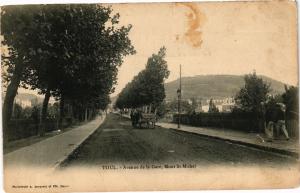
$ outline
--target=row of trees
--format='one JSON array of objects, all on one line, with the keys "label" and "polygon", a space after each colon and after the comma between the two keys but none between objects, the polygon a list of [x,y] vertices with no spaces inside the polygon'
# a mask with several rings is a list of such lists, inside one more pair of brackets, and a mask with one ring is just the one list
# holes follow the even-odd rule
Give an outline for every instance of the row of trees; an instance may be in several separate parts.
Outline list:
[{"label": "row of trees", "polygon": [[[39,118],[40,112],[42,108],[41,104],[36,105],[29,107],[23,107],[17,103],[15,103],[13,107],[12,118],[13,119],[18,119],[16,120],[24,119],[39,120]],[[53,103],[55,104],[49,104],[47,110],[47,118],[49,118],[53,119],[58,117],[59,115],[59,104],[57,103]]]},{"label": "row of trees", "polygon": [[95,5],[87,4],[85,5],[44,5],[10,6],[3,7],[1,13],[2,35],[4,39],[2,43],[7,47],[8,53],[2,56],[2,66],[5,71],[4,80],[7,84],[6,94],[3,106],[3,118],[4,138],[6,139],[8,122],[11,118],[13,103],[15,97],[19,86],[35,90],[38,90],[39,94],[45,94],[42,109],[40,131],[40,135],[44,135],[45,130],[43,124],[45,122],[49,100],[51,96],[60,101],[60,124],[64,116],[63,110],[66,102],[71,105],[75,116],[84,112],[85,109],[104,109],[109,102],[109,95],[114,89],[118,68],[121,64],[124,56],[134,54],[135,51],[128,36],[131,26],[122,26],[118,27],[119,14],[112,14],[112,8]]},{"label": "row of trees", "polygon": [[145,106],[151,106],[155,109],[162,103],[165,97],[164,80],[168,78],[170,72],[167,67],[167,63],[165,59],[166,53],[166,48],[162,47],[157,54],[153,54],[148,60],[145,69],[141,71],[138,75],[134,77],[132,81],[126,85],[119,95],[116,102],[115,107],[120,109],[127,108],[135,108]]}]

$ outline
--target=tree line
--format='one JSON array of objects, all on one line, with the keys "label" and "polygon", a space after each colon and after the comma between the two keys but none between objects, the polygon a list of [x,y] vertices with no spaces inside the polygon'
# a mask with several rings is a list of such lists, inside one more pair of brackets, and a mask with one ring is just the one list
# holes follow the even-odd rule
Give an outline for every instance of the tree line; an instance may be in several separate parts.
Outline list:
[{"label": "tree line", "polygon": [[151,106],[153,110],[157,108],[163,101],[165,97],[165,93],[164,82],[168,77],[170,72],[169,72],[165,58],[166,56],[166,48],[162,47],[157,54],[153,54],[150,58],[149,56],[145,69],[141,71],[135,76],[131,82],[129,82],[119,94],[114,107],[121,109],[128,108],[136,108],[144,106]]},{"label": "tree line", "polygon": [[241,110],[246,112],[250,112],[259,116],[261,114],[262,108],[274,108],[276,103],[282,103],[286,105],[286,110],[288,117],[298,117],[298,87],[285,85],[284,88],[285,92],[281,94],[271,95],[270,92],[272,91],[271,84],[264,81],[261,77],[257,76],[255,72],[251,73],[253,74],[248,74],[244,76],[245,85],[238,91],[235,97],[236,107],[234,110]]},{"label": "tree line", "polygon": [[7,85],[3,106],[3,125],[4,139],[7,138],[8,123],[11,118],[14,99],[17,93],[19,87],[35,90],[44,95],[39,130],[39,135],[44,135],[45,131],[44,123],[46,119],[47,110],[50,96],[60,101],[60,125],[64,117],[64,109],[65,103],[71,105],[74,117],[80,117],[85,110],[88,109],[94,112],[98,109],[105,109],[110,100],[109,96],[114,90],[118,68],[122,64],[124,56],[136,53],[128,36],[132,25],[122,26],[118,25],[120,16],[118,13],[114,14],[112,8],[98,5],[86,4],[84,5],[37,5],[15,6],[6,6],[2,7],[1,16],[1,34],[3,38],[2,44],[7,47],[7,53],[2,53],[2,60],[1,64],[4,71],[2,75],[4,81]]}]

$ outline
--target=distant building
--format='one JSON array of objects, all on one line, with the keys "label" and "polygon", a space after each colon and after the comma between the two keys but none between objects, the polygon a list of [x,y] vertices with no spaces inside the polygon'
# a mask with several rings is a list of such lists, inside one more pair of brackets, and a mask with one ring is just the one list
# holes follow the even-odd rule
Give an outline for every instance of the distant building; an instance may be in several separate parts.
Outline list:
[{"label": "distant building", "polygon": [[[231,111],[235,104],[234,98],[232,97],[226,97],[228,98],[220,99],[213,99],[214,104],[215,104],[219,111],[220,112],[231,112]],[[210,99],[207,100],[203,102],[206,104],[202,105],[201,111],[202,109],[202,112],[208,112],[209,108],[209,103]]]},{"label": "distant building", "polygon": [[230,97],[231,98],[227,98],[223,101],[222,108],[222,112],[231,112],[231,111],[233,108],[235,104],[235,102],[234,98]]},{"label": "distant building", "polygon": [[[220,112],[231,112],[231,111],[235,105],[235,101],[233,97],[225,97],[227,98],[217,99],[213,99],[213,102]],[[196,98],[197,108],[196,106],[195,112],[208,112],[210,99],[204,100],[200,98]],[[182,99],[182,101],[184,101],[188,103],[190,105],[192,105],[193,102],[192,99]],[[172,100],[166,100],[166,102],[167,104],[178,100],[176,99]]]},{"label": "distant building", "polygon": [[208,112],[209,108],[209,105],[203,105],[202,108],[202,112]]}]

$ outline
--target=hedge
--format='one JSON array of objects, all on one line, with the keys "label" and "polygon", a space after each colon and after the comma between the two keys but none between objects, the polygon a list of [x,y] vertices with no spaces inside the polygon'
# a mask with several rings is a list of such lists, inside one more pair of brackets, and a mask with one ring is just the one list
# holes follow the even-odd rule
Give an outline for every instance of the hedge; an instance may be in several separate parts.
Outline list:
[{"label": "hedge", "polygon": [[[230,129],[237,130],[245,132],[263,132],[263,130],[259,130],[259,124],[257,118],[255,114],[244,112],[238,113],[205,113],[185,114],[181,114],[181,123],[184,124],[199,127],[212,127]],[[298,137],[299,133],[299,123],[297,119],[287,119],[286,122],[286,126],[289,133],[291,137]],[[173,122],[176,123],[178,122],[178,114],[173,115]]]},{"label": "hedge", "polygon": [[[33,136],[38,135],[38,130],[39,122],[35,120],[31,119],[11,119],[8,125],[8,140],[11,141],[25,138]],[[58,129],[58,123],[56,119],[47,119],[46,122],[45,126],[46,132],[50,132]],[[63,128],[70,126],[72,124],[72,120],[66,119],[63,122]]]}]

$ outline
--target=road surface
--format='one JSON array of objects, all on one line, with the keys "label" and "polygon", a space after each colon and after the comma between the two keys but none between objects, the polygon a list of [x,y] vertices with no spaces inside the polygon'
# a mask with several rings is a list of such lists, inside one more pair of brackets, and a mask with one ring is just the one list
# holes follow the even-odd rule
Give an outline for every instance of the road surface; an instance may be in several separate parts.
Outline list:
[{"label": "road surface", "polygon": [[203,137],[193,134],[186,133],[158,127],[154,129],[141,129],[133,128],[129,119],[120,116],[115,114],[109,114],[104,122],[69,158],[61,167],[82,166],[90,166],[108,164],[125,164],[150,163],[165,164],[180,163],[195,164],[203,166],[224,165],[228,164],[232,166],[265,165],[272,167],[284,166],[286,164],[292,164],[298,161],[293,158],[256,149],[210,138]]}]

